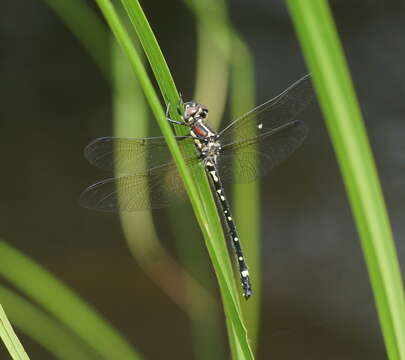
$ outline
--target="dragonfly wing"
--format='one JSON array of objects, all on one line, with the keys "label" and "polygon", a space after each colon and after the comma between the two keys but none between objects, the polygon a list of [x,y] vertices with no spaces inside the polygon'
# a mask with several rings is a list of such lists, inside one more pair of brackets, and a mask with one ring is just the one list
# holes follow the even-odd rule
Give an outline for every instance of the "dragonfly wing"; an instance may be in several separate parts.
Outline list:
[{"label": "dragonfly wing", "polygon": [[[84,190],[80,197],[80,203],[83,207],[91,209],[110,212],[119,211],[134,211],[167,207],[172,204],[186,200],[186,194],[181,177],[175,164],[172,162],[161,166],[150,169],[144,173],[124,176],[102,180]],[[198,158],[190,158],[185,162],[188,167],[196,166],[199,162]]]},{"label": "dragonfly wing", "polygon": [[221,178],[227,180],[231,178],[237,183],[247,183],[253,181],[262,176],[281,163],[289,157],[304,141],[308,133],[308,127],[302,121],[293,121],[284,126],[253,138],[223,146],[221,156],[218,157],[218,167]]},{"label": "dragonfly wing", "polygon": [[[109,171],[114,171],[119,174],[132,174],[141,173],[146,170],[168,162],[172,159],[164,137],[145,138],[143,139],[108,137],[104,137],[96,139],[87,145],[84,151],[86,159],[92,164],[101,169]],[[185,136],[176,138],[181,149],[185,148],[186,143],[191,143],[190,137]]]},{"label": "dragonfly wing", "polygon": [[241,141],[251,138],[256,135],[265,134],[293,121],[314,98],[314,92],[312,87],[310,74],[307,74],[289,87],[279,95],[257,107],[234,121],[220,132],[219,136],[223,144]]}]

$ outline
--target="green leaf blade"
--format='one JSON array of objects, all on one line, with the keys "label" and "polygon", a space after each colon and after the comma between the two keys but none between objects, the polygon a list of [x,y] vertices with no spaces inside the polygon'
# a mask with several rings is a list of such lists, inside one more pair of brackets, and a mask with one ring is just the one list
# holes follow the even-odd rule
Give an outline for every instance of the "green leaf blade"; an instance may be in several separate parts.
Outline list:
[{"label": "green leaf blade", "polygon": [[0,301],[4,306],[14,326],[45,348],[54,357],[58,359],[69,360],[73,359],[78,360],[84,360],[99,359],[100,356],[89,346],[85,343],[71,331],[54,318],[47,314],[47,313],[7,288],[0,286]]},{"label": "green leaf blade", "polygon": [[328,5],[324,0],[305,2],[294,0],[289,0],[288,5],[308,64],[313,74],[313,79],[340,167],[360,237],[374,294],[387,351],[390,359],[405,359],[405,305],[403,287],[391,229],[376,169],[366,131],[342,50]]},{"label": "green leaf blade", "polygon": [[[141,358],[124,338],[100,315],[95,311],[66,286],[59,281],[56,277],[29,258],[3,241],[0,241],[0,275],[9,281],[15,286],[45,308],[81,338],[105,359],[113,359],[120,358],[137,360]],[[29,278],[26,274],[30,274]]]},{"label": "green leaf blade", "polygon": [[[185,164],[170,127],[161,108],[158,104],[158,100],[155,92],[144,89],[145,94],[151,105],[153,111],[182,177],[206,242],[207,247],[213,263],[221,291],[225,311],[231,322],[237,336],[236,341],[241,349],[245,360],[253,358],[247,338],[246,330],[242,320],[238,297],[236,296],[235,283],[229,258],[226,249],[222,228],[206,175],[202,166],[195,167],[195,171],[191,175]],[[174,110],[180,99],[164,58],[140,5],[137,1],[122,0],[124,6],[138,35],[165,99],[171,104],[171,116],[176,119],[179,115]],[[111,26],[120,28],[120,31],[113,31],[120,43],[127,45],[126,41],[129,37],[122,30],[122,25],[118,25],[118,16],[111,14],[115,12],[108,0],[96,0]],[[129,58],[138,56],[130,46],[123,46]],[[233,336],[233,329],[228,329],[229,336]],[[232,349],[234,357],[238,359],[236,350]],[[134,67],[135,72],[140,70]],[[142,88],[146,84],[141,84]]]},{"label": "green leaf blade", "polygon": [[7,317],[1,304],[0,305],[0,337],[3,341],[9,353],[13,360],[30,360],[24,349],[21,343],[15,333]]}]

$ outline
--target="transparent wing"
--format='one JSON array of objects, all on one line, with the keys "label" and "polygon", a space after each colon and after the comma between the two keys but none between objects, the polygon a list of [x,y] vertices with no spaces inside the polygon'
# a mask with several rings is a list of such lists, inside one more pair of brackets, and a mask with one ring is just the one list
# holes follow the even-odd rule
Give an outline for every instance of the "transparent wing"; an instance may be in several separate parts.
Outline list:
[{"label": "transparent wing", "polygon": [[312,87],[310,74],[307,74],[289,87],[276,97],[253,109],[230,124],[219,133],[219,138],[223,144],[234,142],[243,141],[252,137],[255,133],[258,135],[265,134],[293,121],[311,101],[314,97],[314,92]]},{"label": "transparent wing", "polygon": [[[120,174],[132,174],[141,173],[146,170],[171,161],[171,156],[164,138],[160,137],[138,139],[132,138],[105,137],[96,139],[87,145],[84,151],[84,155],[89,162],[99,168],[110,171],[115,171]],[[176,138],[182,151],[184,148],[192,142],[190,137],[185,136]]]},{"label": "transparent wing", "polygon": [[308,127],[302,121],[293,121],[276,129],[247,140],[232,143],[222,147],[221,154],[218,158],[218,167],[219,175],[226,181],[230,179],[237,183],[248,183],[262,176],[281,163],[289,157],[304,141],[308,133]]},{"label": "transparent wing", "polygon": [[[150,209],[162,208],[186,199],[186,195],[182,180],[174,163],[172,162],[161,166],[150,169],[144,173],[118,177],[103,180],[91,186],[84,190],[80,197],[80,204],[84,207],[96,210],[113,212],[118,210],[125,211],[134,211]],[[190,159],[186,161],[188,167],[196,166],[199,162],[197,158]]]}]

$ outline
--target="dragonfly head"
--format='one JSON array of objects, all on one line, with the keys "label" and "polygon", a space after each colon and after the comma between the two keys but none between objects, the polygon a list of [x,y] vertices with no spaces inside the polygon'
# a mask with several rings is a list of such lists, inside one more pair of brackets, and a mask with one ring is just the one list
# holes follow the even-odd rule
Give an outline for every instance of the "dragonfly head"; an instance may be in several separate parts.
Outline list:
[{"label": "dragonfly head", "polygon": [[185,103],[184,104],[184,109],[183,118],[184,122],[188,125],[193,125],[197,120],[201,119],[205,119],[208,115],[208,111],[207,107],[198,103],[192,102],[187,102]]}]

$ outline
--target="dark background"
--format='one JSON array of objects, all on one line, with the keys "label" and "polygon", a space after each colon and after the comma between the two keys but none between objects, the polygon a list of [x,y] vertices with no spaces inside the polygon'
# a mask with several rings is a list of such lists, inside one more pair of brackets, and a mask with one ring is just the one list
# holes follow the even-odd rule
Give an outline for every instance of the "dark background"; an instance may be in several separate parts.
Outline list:
[{"label": "dark background", "polygon": [[[44,3],[38,0],[15,1],[5,0],[0,13],[0,83],[1,121],[0,236],[45,266],[107,317],[147,359],[193,359],[188,319],[139,269],[128,251],[117,216],[90,212],[78,206],[77,198],[82,189],[98,178],[98,174],[83,158],[82,149],[93,137],[111,134],[111,89],[78,41]],[[311,129],[310,136],[300,151],[262,182],[263,278],[264,296],[262,310],[259,355],[260,359],[355,359],[380,360],[386,357],[362,252],[332,148],[319,110],[315,106],[303,115]],[[405,255],[401,240],[405,233],[404,211],[405,105],[405,7],[401,1],[341,1],[332,1],[334,13],[362,109],[383,187],[401,262]],[[229,9],[233,23],[251,47],[255,56],[258,103],[265,101],[307,72],[284,2],[259,0],[249,1],[229,1]],[[178,87],[187,100],[192,94],[195,65],[193,51],[195,45],[194,18],[180,2],[144,1],[145,11],[155,31]],[[31,359],[52,359],[50,355],[33,341],[18,332]],[[205,251],[197,234],[189,243]],[[165,223],[155,216],[158,231],[164,234]],[[4,346],[0,346],[0,358],[8,359]],[[172,248],[169,236],[164,241],[170,252]]]}]

